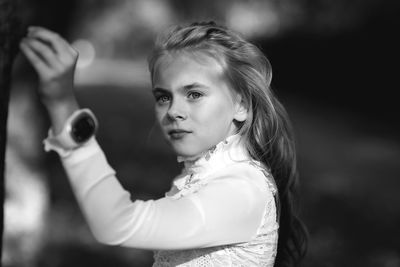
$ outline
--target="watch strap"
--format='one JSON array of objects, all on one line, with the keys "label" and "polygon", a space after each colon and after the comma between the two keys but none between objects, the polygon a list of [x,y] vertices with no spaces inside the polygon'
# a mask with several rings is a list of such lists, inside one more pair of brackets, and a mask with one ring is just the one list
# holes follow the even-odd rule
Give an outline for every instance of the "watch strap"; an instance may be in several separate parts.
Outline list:
[{"label": "watch strap", "polygon": [[44,150],[48,152],[52,150],[57,152],[61,156],[67,156],[75,149],[82,146],[90,140],[94,138],[94,134],[89,138],[86,142],[80,143],[75,142],[71,135],[72,125],[76,119],[84,114],[90,116],[93,120],[95,124],[95,128],[94,133],[95,133],[97,129],[98,125],[97,119],[91,110],[87,108],[83,109],[80,109],[71,114],[65,122],[63,127],[61,131],[58,135],[54,135],[54,131],[50,128],[48,132],[48,136],[43,142],[44,146]]}]

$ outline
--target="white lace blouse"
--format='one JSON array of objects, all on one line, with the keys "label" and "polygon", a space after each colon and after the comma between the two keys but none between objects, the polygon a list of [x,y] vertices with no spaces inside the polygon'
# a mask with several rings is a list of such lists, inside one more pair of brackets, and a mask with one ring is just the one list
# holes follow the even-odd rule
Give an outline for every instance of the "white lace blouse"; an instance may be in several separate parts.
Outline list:
[{"label": "white lace blouse", "polygon": [[115,172],[109,165],[97,142],[93,139],[84,146],[67,154],[62,149],[47,139],[45,143],[46,150],[52,149],[59,153],[80,206],[96,239],[101,242],[107,244],[154,250],[154,267],[178,266],[273,266],[277,250],[278,234],[277,210],[275,203],[276,187],[270,172],[259,163],[250,158],[238,135],[234,135],[219,144],[196,160],[183,159],[185,167],[180,175],[174,179],[172,187],[165,197],[155,200],[144,201],[138,200],[132,201],[129,193],[123,189],[115,176]]}]

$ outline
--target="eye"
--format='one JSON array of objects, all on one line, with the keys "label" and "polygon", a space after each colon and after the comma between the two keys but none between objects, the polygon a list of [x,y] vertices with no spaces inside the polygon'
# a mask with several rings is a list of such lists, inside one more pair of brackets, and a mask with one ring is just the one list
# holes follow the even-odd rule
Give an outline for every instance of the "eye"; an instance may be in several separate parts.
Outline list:
[{"label": "eye", "polygon": [[188,95],[189,98],[193,99],[197,99],[203,96],[203,94],[199,92],[189,92]]},{"label": "eye", "polygon": [[162,104],[166,103],[170,101],[170,96],[166,94],[159,94],[161,95],[157,95],[156,94],[155,99],[157,103]]}]

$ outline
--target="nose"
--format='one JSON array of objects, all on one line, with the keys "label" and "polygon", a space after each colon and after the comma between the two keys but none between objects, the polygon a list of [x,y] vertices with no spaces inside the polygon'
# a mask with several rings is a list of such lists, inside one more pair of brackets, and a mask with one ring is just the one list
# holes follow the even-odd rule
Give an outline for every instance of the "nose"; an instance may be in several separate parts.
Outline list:
[{"label": "nose", "polygon": [[169,119],[172,120],[185,120],[187,117],[187,113],[183,102],[182,104],[180,100],[175,99],[172,101],[167,113]]}]

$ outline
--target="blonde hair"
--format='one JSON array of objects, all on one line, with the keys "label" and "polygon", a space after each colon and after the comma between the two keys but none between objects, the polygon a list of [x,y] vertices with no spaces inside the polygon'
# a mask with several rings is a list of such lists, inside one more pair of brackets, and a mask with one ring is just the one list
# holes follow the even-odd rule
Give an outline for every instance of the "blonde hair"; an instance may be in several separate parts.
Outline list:
[{"label": "blonde hair", "polygon": [[194,23],[185,27],[177,26],[159,36],[155,43],[153,52],[149,59],[149,67],[151,75],[153,75],[156,61],[165,54],[176,52],[186,52],[195,54],[199,52],[210,56],[218,61],[224,67],[226,76],[233,90],[240,94],[248,110],[248,118],[242,123],[237,123],[241,135],[251,156],[256,160],[261,162],[270,169],[278,187],[280,207],[280,226],[276,266],[295,266],[304,256],[306,251],[307,237],[305,228],[300,220],[294,207],[298,177],[296,162],[295,144],[289,119],[284,107],[271,91],[272,68],[267,58],[256,46],[245,40],[235,32],[217,25],[213,21],[204,23]]}]

